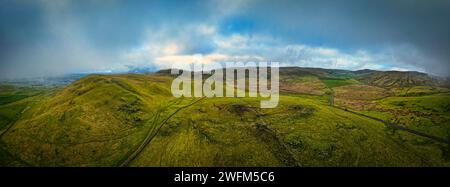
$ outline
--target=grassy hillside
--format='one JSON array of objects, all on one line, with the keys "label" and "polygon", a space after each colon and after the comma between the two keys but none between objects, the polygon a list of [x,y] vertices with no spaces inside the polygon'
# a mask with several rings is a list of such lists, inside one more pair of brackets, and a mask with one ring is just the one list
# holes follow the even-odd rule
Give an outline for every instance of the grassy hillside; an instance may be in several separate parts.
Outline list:
[{"label": "grassy hillside", "polygon": [[327,106],[326,100],[317,97],[291,96],[282,96],[281,101],[281,106],[274,109],[258,109],[258,100],[249,98],[243,99],[223,98],[207,99],[175,116],[148,145],[142,153],[131,165],[136,166],[300,166],[419,166],[448,165],[442,149],[446,146],[429,142],[424,145],[418,145],[408,140],[410,135],[399,132],[392,132],[381,123],[370,120]]},{"label": "grassy hillside", "polygon": [[159,107],[169,101],[171,95],[167,87],[162,85],[168,84],[169,79],[164,77],[149,78],[144,76],[126,75],[108,76],[92,75],[78,81],[51,96],[47,97],[25,112],[9,131],[2,136],[2,141],[9,152],[14,155],[32,165],[113,165],[124,157],[129,151],[130,146],[135,145],[146,135],[146,131],[149,127],[152,114],[156,112]]},{"label": "grassy hillside", "polygon": [[289,93],[306,94],[317,95],[321,95],[325,94],[328,90],[326,86],[320,79],[315,76],[308,75],[306,76],[281,75],[280,80],[280,91]]},{"label": "grassy hillside", "polygon": [[[437,100],[430,98],[422,102],[411,99],[397,107],[395,98],[383,94],[393,92],[382,88],[364,85],[350,78],[326,79],[313,73],[323,70],[313,69],[306,72],[302,70],[283,73],[280,87],[283,90],[279,106],[273,109],[259,109],[259,101],[263,98],[173,98],[169,89],[173,77],[163,73],[147,75],[139,74],[109,75],[89,75],[63,88],[21,99],[12,100],[0,106],[0,113],[3,132],[0,138],[0,164],[6,166],[119,166],[124,164],[134,166],[450,166],[450,157],[448,145],[387,127],[382,123],[329,106],[329,95],[330,87],[336,94],[336,100],[342,99],[342,105],[349,106],[346,101],[357,99],[395,110],[404,107],[431,112],[435,117],[448,116],[446,105],[442,105],[441,100],[447,100],[448,94]],[[435,129],[427,127],[421,130],[431,133],[435,131],[444,132],[443,128]],[[367,111],[383,117],[384,111]],[[12,89],[5,87],[2,93],[6,93]],[[335,75],[349,73],[333,71]],[[432,111],[438,105],[443,107]],[[445,124],[446,120],[435,123]],[[360,93],[350,92],[357,89]]]},{"label": "grassy hillside", "polygon": [[392,123],[432,135],[445,138],[450,140],[450,120],[449,116],[450,108],[450,92],[445,88],[420,86],[399,88],[389,90],[383,88],[365,85],[353,85],[351,86],[345,86],[334,88],[335,96],[334,103],[340,106],[388,121]]},{"label": "grassy hillside", "polygon": [[450,89],[448,88],[439,87],[427,86],[413,86],[411,87],[400,87],[392,89],[396,96],[422,96],[435,94],[440,93],[446,93],[450,92]]},{"label": "grassy hillside", "polygon": [[[450,113],[450,93],[444,94],[437,94],[418,97],[419,96],[411,97],[391,97],[380,100],[376,102],[376,107],[373,111],[377,112],[382,118],[407,127],[431,134],[436,136],[443,137],[450,139],[450,117],[448,114]],[[369,114],[372,111],[368,111]]]},{"label": "grassy hillside", "polygon": [[359,77],[360,81],[370,85],[388,88],[402,87],[421,86],[438,86],[443,84],[441,81],[426,74],[417,72],[410,72],[390,71],[385,72],[375,72],[364,75]]}]

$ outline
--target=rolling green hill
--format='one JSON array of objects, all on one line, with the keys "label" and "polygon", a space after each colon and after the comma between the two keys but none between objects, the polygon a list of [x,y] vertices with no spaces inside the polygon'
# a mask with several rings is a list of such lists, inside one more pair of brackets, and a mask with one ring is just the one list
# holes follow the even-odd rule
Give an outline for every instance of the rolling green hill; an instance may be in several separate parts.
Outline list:
[{"label": "rolling green hill", "polygon": [[[259,109],[259,98],[174,98],[169,90],[173,77],[161,72],[153,74],[89,75],[63,88],[51,90],[25,98],[10,99],[0,106],[1,127],[0,148],[0,164],[4,166],[259,166],[450,166],[450,157],[448,145],[419,136],[387,127],[383,123],[329,106],[330,92],[341,89],[344,94],[346,86],[357,86],[362,90],[371,90],[375,96],[381,88],[366,87],[353,78],[357,73],[326,71],[322,69],[292,70],[280,72],[282,78],[280,87],[288,89],[282,92],[279,107],[271,109]],[[365,101],[380,101],[379,105],[390,106],[397,101],[379,100],[386,97],[373,97]],[[343,101],[342,105],[352,107],[344,102],[357,97],[342,97],[338,94],[336,99]],[[416,107],[413,100],[407,102],[404,107]],[[440,109],[436,116],[448,116]]]}]

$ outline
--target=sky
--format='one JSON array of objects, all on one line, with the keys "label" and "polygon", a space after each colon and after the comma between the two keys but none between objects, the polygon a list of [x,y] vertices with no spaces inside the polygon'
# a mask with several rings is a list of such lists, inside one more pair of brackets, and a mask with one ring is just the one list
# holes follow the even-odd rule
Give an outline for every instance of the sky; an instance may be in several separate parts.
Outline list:
[{"label": "sky", "polygon": [[450,68],[450,1],[446,0],[310,0],[270,0],[182,0],[176,1],[122,0],[0,0],[0,78],[16,78],[54,76],[74,73],[125,72],[135,69],[146,69],[153,70],[169,68],[176,62],[191,63],[200,58],[203,63],[226,62],[248,62],[277,61],[283,66],[317,67],[326,68],[356,70],[362,69],[416,71],[443,76],[449,76]]}]

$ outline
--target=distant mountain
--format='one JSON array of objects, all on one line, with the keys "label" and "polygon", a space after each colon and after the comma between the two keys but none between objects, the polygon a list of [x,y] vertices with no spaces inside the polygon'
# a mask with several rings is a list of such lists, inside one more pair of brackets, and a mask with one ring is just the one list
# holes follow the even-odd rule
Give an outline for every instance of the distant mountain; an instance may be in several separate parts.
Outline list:
[{"label": "distant mountain", "polygon": [[56,76],[40,77],[27,78],[13,79],[8,79],[0,80],[0,85],[1,83],[5,84],[21,86],[33,86],[37,87],[42,86],[60,86],[67,85],[87,75],[89,75],[85,73],[80,73],[76,74],[72,74]]},{"label": "distant mountain", "polygon": [[313,75],[317,76],[321,78],[341,78],[343,79],[352,78],[369,85],[387,88],[401,87],[424,86],[438,86],[449,87],[449,79],[440,77],[432,76],[425,73],[418,72],[412,71],[383,71],[371,70],[367,69],[354,71],[334,69],[310,68],[292,67],[287,68],[280,68],[280,74],[301,75]]},{"label": "distant mountain", "polygon": [[424,73],[408,71],[409,72],[393,71],[375,71],[377,72],[368,73],[358,77],[358,80],[362,82],[370,85],[388,88],[399,87],[424,86],[444,86],[445,82],[444,79],[436,77],[431,76]]},{"label": "distant mountain", "polygon": [[[445,78],[432,76],[424,73],[412,71],[382,71],[366,69],[354,71],[337,69],[312,68],[302,67],[280,67],[279,71],[281,76],[297,77],[308,76],[314,76],[318,78],[325,79],[354,79],[369,85],[387,88],[401,87],[424,86],[438,86],[449,87],[449,79]],[[170,74],[170,70],[158,70],[156,73],[161,74]]]},{"label": "distant mountain", "polygon": [[129,67],[128,73],[152,73],[156,71],[156,68],[152,67]]}]

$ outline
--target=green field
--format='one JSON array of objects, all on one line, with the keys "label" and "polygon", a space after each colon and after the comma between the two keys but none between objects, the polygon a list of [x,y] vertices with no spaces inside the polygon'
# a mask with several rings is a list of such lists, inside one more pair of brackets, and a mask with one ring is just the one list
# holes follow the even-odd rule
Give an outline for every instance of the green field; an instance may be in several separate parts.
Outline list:
[{"label": "green field", "polygon": [[360,83],[356,80],[354,79],[350,79],[332,78],[321,78],[321,80],[326,86],[330,88],[342,86],[349,85],[358,84]]}]

